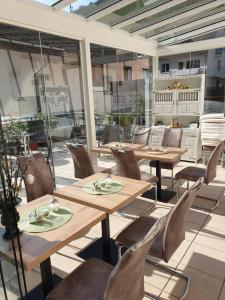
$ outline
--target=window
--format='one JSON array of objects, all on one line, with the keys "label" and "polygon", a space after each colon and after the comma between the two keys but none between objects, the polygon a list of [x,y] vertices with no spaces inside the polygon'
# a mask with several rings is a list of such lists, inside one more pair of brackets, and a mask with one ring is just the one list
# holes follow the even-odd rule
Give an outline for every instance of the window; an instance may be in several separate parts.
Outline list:
[{"label": "window", "polygon": [[223,51],[224,48],[216,48],[215,51],[215,55],[221,55]]},{"label": "window", "polygon": [[219,60],[217,62],[217,70],[220,71],[221,70],[221,66],[222,62],[223,61]]},{"label": "window", "polygon": [[132,67],[128,66],[124,66],[124,80],[128,80],[126,81],[131,80],[132,80]]},{"label": "window", "polygon": [[178,62],[178,68],[179,70],[183,70],[184,67],[184,63],[182,62]]},{"label": "window", "polygon": [[169,63],[163,63],[161,66],[161,72],[164,73],[168,73],[170,69]]},{"label": "window", "polygon": [[200,60],[198,59],[196,60],[186,61],[186,69],[195,68],[199,68],[200,66]]},{"label": "window", "polygon": [[199,68],[200,66],[200,60],[198,59],[196,60],[194,60],[194,68]]},{"label": "window", "polygon": [[193,67],[193,61],[188,60],[187,62],[186,60],[186,69],[194,68]]}]

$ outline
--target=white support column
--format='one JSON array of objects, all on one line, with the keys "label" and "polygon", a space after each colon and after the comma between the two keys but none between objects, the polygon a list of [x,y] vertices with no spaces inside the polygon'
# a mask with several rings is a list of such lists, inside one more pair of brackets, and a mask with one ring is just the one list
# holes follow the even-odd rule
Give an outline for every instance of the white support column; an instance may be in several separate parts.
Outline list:
[{"label": "white support column", "polygon": [[92,148],[96,146],[96,132],[95,128],[94,107],[93,89],[92,78],[91,58],[90,47],[90,41],[85,38],[81,41],[80,42],[81,63],[82,79],[83,86],[84,104],[85,111],[86,129],[87,139],[88,151],[93,161],[93,163],[96,158],[96,154],[95,156],[91,150]]},{"label": "white support column", "polygon": [[157,78],[159,75],[159,57],[157,56],[153,56],[153,62],[152,71],[153,79]]},{"label": "white support column", "polygon": [[154,110],[154,97],[153,93],[154,89],[154,79],[158,78],[159,76],[159,57],[157,56],[153,56],[152,61],[152,125],[155,125]]}]

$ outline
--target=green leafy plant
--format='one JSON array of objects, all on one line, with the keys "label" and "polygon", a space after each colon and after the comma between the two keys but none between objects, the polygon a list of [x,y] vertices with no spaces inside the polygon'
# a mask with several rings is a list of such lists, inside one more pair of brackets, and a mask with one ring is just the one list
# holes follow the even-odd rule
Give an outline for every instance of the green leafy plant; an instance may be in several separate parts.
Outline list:
[{"label": "green leafy plant", "polygon": [[20,120],[11,118],[11,120],[7,122],[3,125],[4,135],[4,137],[7,143],[10,143],[14,141],[19,138],[22,134],[27,132],[28,128],[28,123],[26,122],[21,122]]}]

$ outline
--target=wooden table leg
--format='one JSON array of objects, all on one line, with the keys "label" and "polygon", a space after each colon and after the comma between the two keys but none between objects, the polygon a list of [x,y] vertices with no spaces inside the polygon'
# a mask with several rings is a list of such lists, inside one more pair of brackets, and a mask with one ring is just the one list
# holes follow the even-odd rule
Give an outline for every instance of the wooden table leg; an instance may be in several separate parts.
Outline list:
[{"label": "wooden table leg", "polygon": [[49,257],[41,263],[40,264],[41,275],[43,288],[44,298],[53,288],[53,281],[52,270],[50,257]]}]

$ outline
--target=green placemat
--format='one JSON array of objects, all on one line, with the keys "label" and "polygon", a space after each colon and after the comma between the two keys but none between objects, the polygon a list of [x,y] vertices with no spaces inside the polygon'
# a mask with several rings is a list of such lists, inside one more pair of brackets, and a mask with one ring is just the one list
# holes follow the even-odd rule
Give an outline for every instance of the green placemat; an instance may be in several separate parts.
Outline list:
[{"label": "green placemat", "polygon": [[[109,188],[102,187],[101,190],[102,191],[98,191],[94,190],[93,185],[94,187],[94,181],[87,183],[83,188],[84,191],[89,194],[98,195],[105,195],[115,193],[120,191],[123,187],[124,186],[120,183],[116,181],[114,181],[111,183],[111,187]],[[98,180],[98,183],[101,183],[103,180],[102,181]]]},{"label": "green placemat", "polygon": [[[58,211],[59,212],[50,212],[49,216],[42,220],[38,222],[30,224],[29,221],[29,212],[20,216],[20,220],[18,224],[19,225],[19,229],[28,232],[37,233],[49,231],[53,230],[60,227],[66,223],[70,220],[73,214],[69,209],[62,207],[60,207]],[[47,205],[36,209],[37,213],[40,213],[45,209],[49,207]]]}]

